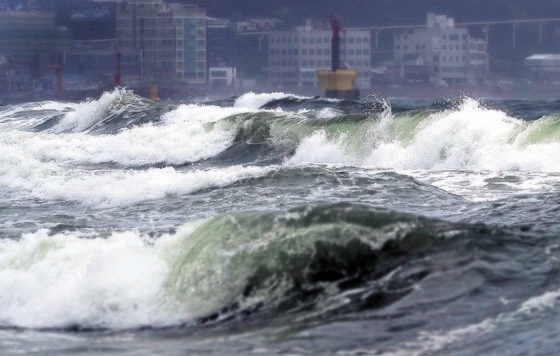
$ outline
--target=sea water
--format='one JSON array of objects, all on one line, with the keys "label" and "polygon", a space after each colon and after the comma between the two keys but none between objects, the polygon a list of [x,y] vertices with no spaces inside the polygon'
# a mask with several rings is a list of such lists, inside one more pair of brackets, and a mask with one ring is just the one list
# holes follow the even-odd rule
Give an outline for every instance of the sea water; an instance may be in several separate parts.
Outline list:
[{"label": "sea water", "polygon": [[559,350],[560,273],[560,101],[495,101],[464,98],[439,102],[392,99],[352,102],[279,93],[251,93],[224,100],[177,103],[149,101],[121,88],[79,103],[49,101],[17,104],[0,108],[0,344],[1,354],[284,354],[395,355],[550,354]]}]

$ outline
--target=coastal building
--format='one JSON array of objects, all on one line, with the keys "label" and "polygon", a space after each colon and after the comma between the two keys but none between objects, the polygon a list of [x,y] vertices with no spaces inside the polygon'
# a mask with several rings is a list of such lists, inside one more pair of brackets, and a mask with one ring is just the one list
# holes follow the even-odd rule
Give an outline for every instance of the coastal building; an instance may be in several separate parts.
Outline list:
[{"label": "coastal building", "polygon": [[236,22],[236,31],[241,33],[254,32],[261,32],[270,31],[280,24],[281,24],[281,20],[272,18],[255,18]]},{"label": "coastal building", "polygon": [[63,49],[70,40],[70,33],[68,28],[56,25],[54,13],[30,8],[21,8],[19,9],[8,9],[0,10],[0,51],[3,55],[4,62],[0,79],[0,87],[9,92],[32,89],[43,74],[52,70],[55,65],[60,65]]},{"label": "coastal building", "polygon": [[560,81],[560,54],[535,54],[530,56],[525,59],[525,65],[529,70],[533,72],[536,78],[544,82],[556,82]]},{"label": "coastal building", "polygon": [[35,56],[44,54],[46,52],[52,52],[53,49],[60,50],[70,41],[70,31],[65,27],[56,25],[54,13],[42,11],[35,9],[25,9],[15,10],[7,9],[5,10],[0,10],[0,48],[10,59],[11,63],[30,63]]},{"label": "coastal building", "polygon": [[210,87],[229,87],[235,84],[236,80],[236,32],[235,27],[231,21],[222,19],[207,19],[207,54],[208,80]]},{"label": "coastal building", "polygon": [[430,81],[440,85],[476,83],[485,79],[488,74],[488,59],[487,44],[485,40],[471,38],[467,28],[459,28],[455,26],[454,19],[428,12],[426,28],[409,29],[394,35],[394,75],[404,81]]},{"label": "coastal building", "polygon": [[[331,68],[331,39],[332,31],[328,29],[316,29],[309,24],[292,31],[274,31],[269,33],[269,46],[268,75],[269,85],[274,88],[314,88],[318,87],[316,72],[318,68]],[[343,32],[340,44],[341,56],[341,66],[354,69],[358,71],[357,86],[361,88],[370,88],[371,76],[371,34],[370,30],[348,29]]]},{"label": "coastal building", "polygon": [[207,84],[206,23],[206,11],[196,6],[165,2],[161,0],[128,0],[117,5],[116,24],[116,30],[119,48],[141,50],[143,59],[142,71],[145,78],[158,79],[178,79],[187,81],[194,84]]},{"label": "coastal building", "polygon": [[78,89],[81,87],[90,87],[103,86],[115,84],[115,77],[117,70],[117,65],[120,65],[121,85],[129,85],[142,79],[142,73],[141,62],[142,58],[140,50],[126,49],[117,49],[117,40],[92,40],[90,41],[75,41],[69,44],[64,52],[65,73],[65,85],[67,89]]}]

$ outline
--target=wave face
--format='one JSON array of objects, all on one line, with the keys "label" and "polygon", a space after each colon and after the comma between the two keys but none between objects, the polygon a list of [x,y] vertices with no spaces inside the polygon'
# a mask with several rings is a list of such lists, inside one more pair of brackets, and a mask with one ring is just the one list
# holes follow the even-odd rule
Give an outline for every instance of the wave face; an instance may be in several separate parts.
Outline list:
[{"label": "wave face", "polygon": [[[506,232],[486,229],[482,226],[451,223],[369,208],[363,205],[339,203],[306,208],[265,212],[250,211],[226,214],[207,220],[183,225],[177,232],[163,235],[154,241],[132,232],[114,233],[106,238],[87,238],[79,233],[63,234],[45,230],[23,236],[18,242],[2,240],[0,246],[0,273],[1,309],[0,316],[3,326],[42,328],[120,328],[214,322],[224,319],[246,318],[252,314],[273,315],[303,311],[314,316],[347,310],[354,311],[386,308],[407,296],[413,299],[423,285],[434,288],[428,280],[441,278],[432,274],[448,269],[447,273],[458,273],[459,267],[476,262],[472,252],[483,248],[490,256],[500,251],[499,244]],[[458,290],[441,286],[437,300],[451,299],[479,286],[484,278]],[[479,268],[492,270],[491,265]],[[525,246],[519,240],[514,245]]]},{"label": "wave face", "polygon": [[542,353],[554,352],[560,287],[557,281],[560,190],[560,112],[557,101],[482,101],[469,98],[437,102],[403,100],[346,101],[279,93],[248,93],[238,97],[202,102],[152,102],[122,88],[80,103],[36,102],[0,107],[0,343],[8,345],[5,353],[40,352],[53,353],[94,350],[159,353],[287,353],[458,354],[507,353],[512,342],[520,346],[520,353],[533,353],[534,340],[541,340]]},{"label": "wave face", "polygon": [[[530,121],[512,117],[500,110],[488,108],[473,99],[465,99],[453,108],[441,111],[433,110],[411,110],[403,112],[397,107],[396,115],[388,103],[381,105],[359,105],[350,113],[336,108],[343,105],[338,101],[296,97],[278,93],[265,95],[249,94],[236,99],[232,107],[199,104],[183,105],[157,105],[123,90],[103,94],[99,100],[70,105],[49,103],[54,109],[47,109],[48,103],[40,104],[25,111],[20,107],[19,117],[34,116],[29,121],[33,123],[28,132],[19,132],[19,142],[13,142],[14,149],[29,147],[29,140],[37,138],[30,131],[44,133],[45,140],[38,149],[51,160],[81,164],[115,163],[123,165],[177,165],[194,163],[217,157],[242,145],[247,146],[237,154],[229,154],[228,159],[244,161],[247,153],[267,147],[266,156],[271,156],[278,163],[311,163],[349,165],[396,169],[426,169],[435,170],[456,169],[558,172],[560,164],[555,156],[560,140],[560,113],[551,113]],[[12,120],[2,120],[4,128],[20,128],[21,121]],[[294,102],[298,107],[297,111],[283,110],[281,104],[291,107]],[[37,116],[44,120],[37,124]],[[333,105],[321,108],[331,101]],[[13,115],[13,109],[4,114]]]}]

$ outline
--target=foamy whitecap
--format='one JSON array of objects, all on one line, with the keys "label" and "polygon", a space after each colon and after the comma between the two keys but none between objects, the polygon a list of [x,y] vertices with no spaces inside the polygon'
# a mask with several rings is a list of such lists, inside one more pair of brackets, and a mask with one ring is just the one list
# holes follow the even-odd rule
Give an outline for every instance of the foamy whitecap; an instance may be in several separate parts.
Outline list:
[{"label": "foamy whitecap", "polygon": [[0,133],[2,143],[10,146],[15,150],[22,152],[37,160],[58,162],[65,165],[71,162],[76,164],[103,163],[112,162],[124,165],[146,165],[159,163],[178,164],[194,162],[214,156],[228,148],[235,138],[236,126],[227,122],[216,123],[226,117],[248,111],[246,109],[222,108],[213,106],[182,105],[162,115],[161,123],[157,125],[151,123],[127,129],[111,135],[90,135],[83,132],[52,134],[47,132],[36,133],[18,132]]},{"label": "foamy whitecap", "polygon": [[103,119],[107,113],[110,107],[120,96],[125,95],[125,90],[115,90],[110,92],[106,92],[97,100],[86,101],[78,104],[74,110],[66,114],[60,122],[59,122],[54,130],[56,132],[80,132],[92,126]]},{"label": "foamy whitecap", "polygon": [[88,205],[97,205],[112,206],[162,198],[167,194],[188,194],[202,189],[229,185],[241,179],[259,177],[270,171],[272,167],[252,167],[232,166],[207,170],[178,171],[171,167],[163,168],[154,168],[143,170],[113,170],[94,173],[86,170],[69,170],[50,162],[44,162],[24,156],[21,152],[13,149],[3,149],[0,145],[0,185],[2,189],[2,193],[14,196],[51,200],[61,199],[81,202]]},{"label": "foamy whitecap", "polygon": [[[193,223],[180,228],[177,234],[164,236],[153,244],[146,243],[143,237],[132,231],[111,234],[109,238],[82,238],[79,233],[73,235],[61,234],[51,236],[46,229],[24,235],[20,241],[0,239],[0,325],[7,327],[42,328],[61,328],[75,325],[97,328],[134,328],[144,326],[171,325],[190,318],[189,312],[179,315],[169,302],[163,286],[168,276],[170,264],[174,262],[172,253],[179,240],[186,237],[197,224]],[[180,310],[188,309],[187,305]]]},{"label": "foamy whitecap", "polygon": [[343,138],[339,138],[338,141],[332,142],[328,140],[325,132],[321,130],[316,132],[302,140],[293,156],[287,160],[287,164],[317,163],[332,164],[336,164],[342,162],[348,162],[350,160],[341,145]]},{"label": "foamy whitecap", "polygon": [[302,99],[303,97],[296,96],[291,94],[287,94],[282,92],[264,93],[256,93],[250,92],[243,95],[236,99],[234,106],[241,108],[249,108],[256,109],[260,108],[264,105],[272,101],[290,97],[294,98],[298,98]]},{"label": "foamy whitecap", "polygon": [[[299,157],[303,151],[307,157],[306,161],[316,163],[333,163],[391,169],[464,170],[522,171],[539,172],[560,172],[560,138],[546,137],[545,141],[527,142],[527,138],[517,139],[527,130],[535,131],[532,127],[540,122],[529,123],[510,117],[502,111],[482,107],[476,100],[467,99],[458,108],[429,115],[418,124],[404,124],[396,121],[418,120],[414,117],[400,116],[396,119],[389,111],[383,112],[379,118],[371,121],[367,134],[359,146],[354,145],[334,134],[320,141],[313,137],[302,140],[295,154]],[[333,151],[335,145],[346,155],[329,155],[324,153]],[[412,128],[413,132],[400,132],[408,127]],[[348,150],[352,147],[358,147],[353,152]]]}]

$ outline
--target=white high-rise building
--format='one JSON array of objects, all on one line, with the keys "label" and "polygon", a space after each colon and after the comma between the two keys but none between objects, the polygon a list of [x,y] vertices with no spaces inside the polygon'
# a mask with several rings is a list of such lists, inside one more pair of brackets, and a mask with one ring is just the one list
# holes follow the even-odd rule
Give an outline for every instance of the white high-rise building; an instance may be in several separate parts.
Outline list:
[{"label": "white high-rise building", "polygon": [[[304,26],[292,31],[277,31],[269,33],[269,51],[268,62],[269,84],[276,88],[314,88],[319,86],[316,74],[317,68],[331,68],[331,30],[316,30],[309,26]],[[367,30],[358,30],[348,29],[342,33],[341,44],[341,65],[358,70],[357,84],[358,88],[370,88],[371,68],[371,32]]]},{"label": "white high-rise building", "polygon": [[394,35],[394,49],[395,61],[400,68],[400,76],[403,81],[425,81],[429,80],[435,83],[460,84],[475,83],[484,79],[488,74],[488,63],[487,44],[485,40],[471,38],[467,28],[456,28],[453,19],[445,16],[428,13],[426,28],[408,30]]}]

